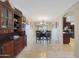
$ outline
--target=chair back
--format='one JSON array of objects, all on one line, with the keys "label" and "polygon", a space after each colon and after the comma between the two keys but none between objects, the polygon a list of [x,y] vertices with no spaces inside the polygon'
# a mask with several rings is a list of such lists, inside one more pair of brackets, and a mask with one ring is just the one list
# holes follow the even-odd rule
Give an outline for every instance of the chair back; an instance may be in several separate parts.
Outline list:
[{"label": "chair back", "polygon": [[46,37],[51,37],[51,31],[46,31]]},{"label": "chair back", "polygon": [[41,33],[40,31],[36,31],[36,37],[40,37]]}]

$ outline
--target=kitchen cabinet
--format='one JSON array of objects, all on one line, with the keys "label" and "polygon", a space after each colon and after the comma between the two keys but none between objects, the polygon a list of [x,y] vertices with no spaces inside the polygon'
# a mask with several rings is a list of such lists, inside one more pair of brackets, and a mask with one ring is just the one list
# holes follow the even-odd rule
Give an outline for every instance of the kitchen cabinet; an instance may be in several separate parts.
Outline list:
[{"label": "kitchen cabinet", "polygon": [[0,58],[11,58],[15,57],[23,50],[26,45],[26,44],[25,40],[23,36],[20,36],[20,37],[14,40],[10,39],[11,40],[4,40],[0,41]]},{"label": "kitchen cabinet", "polygon": [[69,44],[70,42],[70,35],[67,33],[63,33],[63,44]]}]

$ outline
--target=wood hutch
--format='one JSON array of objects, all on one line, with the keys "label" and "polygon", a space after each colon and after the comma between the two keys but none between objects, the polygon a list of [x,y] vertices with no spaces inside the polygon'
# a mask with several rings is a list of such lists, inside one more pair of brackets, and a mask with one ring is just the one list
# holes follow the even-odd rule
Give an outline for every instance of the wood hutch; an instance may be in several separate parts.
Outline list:
[{"label": "wood hutch", "polygon": [[[74,33],[75,35],[74,30],[74,23],[70,21],[66,21],[68,20],[67,17],[63,17],[63,33],[64,31],[63,36],[63,43],[65,44],[69,44],[70,42],[70,38],[74,38]],[[70,18],[70,20],[71,20],[71,19]]]},{"label": "wood hutch", "polygon": [[70,23],[66,21],[66,17],[63,17],[63,44],[69,44],[70,43],[70,39],[69,30],[68,30],[70,27]]},{"label": "wood hutch", "polygon": [[16,57],[23,49],[26,45],[25,35],[25,31],[22,31],[22,19],[23,15],[22,12],[17,9],[18,8],[13,9],[8,0],[7,0],[4,2],[0,1],[0,58],[9,58]]}]

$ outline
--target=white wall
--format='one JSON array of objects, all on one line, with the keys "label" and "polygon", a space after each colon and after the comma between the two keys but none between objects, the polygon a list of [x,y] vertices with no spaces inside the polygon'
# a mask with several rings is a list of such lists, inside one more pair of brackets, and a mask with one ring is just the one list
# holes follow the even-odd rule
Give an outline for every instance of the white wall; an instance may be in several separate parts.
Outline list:
[{"label": "white wall", "polygon": [[[79,14],[75,16],[78,18],[76,18],[75,25],[76,25],[75,28],[75,40],[76,38],[75,43],[75,56],[78,57],[79,57]],[[78,11],[78,13],[79,13],[79,12]]]},{"label": "white wall", "polygon": [[63,21],[62,17],[64,16],[59,16],[54,20],[57,20],[53,23],[57,22],[58,23],[57,28],[54,28],[53,26],[52,31],[52,41],[53,39],[56,43],[61,44],[63,44]]},{"label": "white wall", "polygon": [[66,12],[66,16],[73,16],[75,20],[75,45],[74,49],[75,47],[74,53],[75,57],[79,57],[79,2],[77,3],[69,9],[67,13]]},{"label": "white wall", "polygon": [[25,32],[26,30],[27,40],[27,50],[30,50],[34,44],[35,42],[35,38],[33,32],[33,28],[30,27],[30,25],[26,25],[26,29]]}]

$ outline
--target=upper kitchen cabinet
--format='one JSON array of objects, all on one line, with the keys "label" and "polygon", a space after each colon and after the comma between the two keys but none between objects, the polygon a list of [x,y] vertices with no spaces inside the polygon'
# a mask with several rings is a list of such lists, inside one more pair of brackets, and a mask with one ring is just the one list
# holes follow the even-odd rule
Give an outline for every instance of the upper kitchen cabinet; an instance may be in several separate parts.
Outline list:
[{"label": "upper kitchen cabinet", "polygon": [[21,11],[15,8],[14,11],[14,32],[21,32],[22,30],[22,18],[23,16]]},{"label": "upper kitchen cabinet", "polygon": [[0,34],[8,33],[12,33],[13,31],[14,25],[13,16],[14,18],[14,13],[13,9],[8,1],[2,2],[1,0],[0,3]]}]

